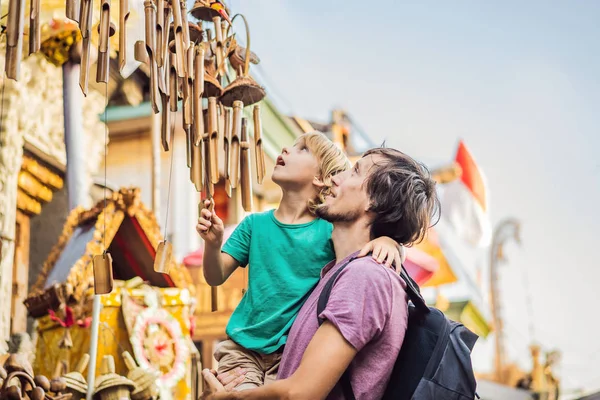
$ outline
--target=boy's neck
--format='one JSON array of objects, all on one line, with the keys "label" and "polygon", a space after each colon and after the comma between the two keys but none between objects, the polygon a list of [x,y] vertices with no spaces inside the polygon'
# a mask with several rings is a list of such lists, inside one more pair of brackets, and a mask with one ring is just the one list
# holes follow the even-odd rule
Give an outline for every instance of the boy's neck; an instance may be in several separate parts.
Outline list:
[{"label": "boy's neck", "polygon": [[361,250],[366,244],[370,242],[370,230],[368,225],[361,221],[355,221],[349,223],[335,222],[332,234],[332,240],[334,247],[336,258],[336,264],[343,260],[351,254]]},{"label": "boy's neck", "polygon": [[288,224],[299,224],[309,222],[315,219],[315,216],[308,210],[308,200],[312,194],[305,190],[303,191],[299,191],[283,190],[283,195],[279,206],[275,212],[275,216],[280,222]]}]

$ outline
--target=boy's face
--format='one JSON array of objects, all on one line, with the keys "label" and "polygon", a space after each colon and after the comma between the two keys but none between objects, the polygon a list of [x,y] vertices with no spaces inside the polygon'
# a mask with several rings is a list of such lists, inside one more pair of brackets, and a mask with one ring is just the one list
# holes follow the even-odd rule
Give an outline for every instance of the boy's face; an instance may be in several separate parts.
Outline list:
[{"label": "boy's face", "polygon": [[278,158],[272,176],[273,181],[280,186],[285,185],[293,185],[302,186],[312,184],[314,178],[319,176],[319,166],[317,158],[310,151],[301,137],[296,142],[293,147],[289,148],[284,147],[281,154]]}]

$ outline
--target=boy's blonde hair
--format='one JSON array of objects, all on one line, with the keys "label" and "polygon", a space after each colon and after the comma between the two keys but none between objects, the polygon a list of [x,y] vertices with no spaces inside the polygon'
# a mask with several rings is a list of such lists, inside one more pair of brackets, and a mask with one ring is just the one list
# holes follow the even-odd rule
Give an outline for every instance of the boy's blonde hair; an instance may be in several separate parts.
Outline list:
[{"label": "boy's blonde hair", "polygon": [[345,171],[351,168],[351,163],[342,150],[337,146],[322,133],[318,131],[313,131],[302,135],[297,139],[296,143],[303,141],[304,144],[317,159],[319,165],[320,177],[324,185],[314,199],[310,199],[308,203],[309,211],[314,214],[317,207],[324,203],[327,194],[332,186],[332,177],[338,173]]}]

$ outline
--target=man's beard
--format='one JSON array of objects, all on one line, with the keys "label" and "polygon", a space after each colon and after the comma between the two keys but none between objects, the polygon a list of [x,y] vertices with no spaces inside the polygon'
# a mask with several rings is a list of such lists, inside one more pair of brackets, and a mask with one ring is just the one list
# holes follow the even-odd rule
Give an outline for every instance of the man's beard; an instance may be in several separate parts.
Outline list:
[{"label": "man's beard", "polygon": [[333,212],[330,210],[330,206],[326,205],[322,205],[317,207],[315,211],[316,216],[322,219],[331,223],[340,222],[352,222],[358,219],[359,213],[350,211],[349,212],[339,213]]}]

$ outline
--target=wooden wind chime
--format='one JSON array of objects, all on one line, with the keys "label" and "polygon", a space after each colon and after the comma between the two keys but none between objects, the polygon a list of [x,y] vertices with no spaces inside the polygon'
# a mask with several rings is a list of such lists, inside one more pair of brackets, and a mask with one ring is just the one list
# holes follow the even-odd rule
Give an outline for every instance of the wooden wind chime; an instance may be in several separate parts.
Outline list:
[{"label": "wooden wind chime", "polygon": [[[220,0],[197,0],[190,13],[199,23],[189,22],[186,1],[172,0],[144,0],[145,41],[136,43],[134,59],[148,64],[150,73],[150,103],[155,114],[161,112],[161,141],[164,151],[169,151],[175,127],[173,113],[177,112],[181,100],[183,125],[186,137],[186,163],[190,170],[190,180],[198,192],[213,205],[214,187],[223,177],[227,196],[232,197],[232,190],[240,188],[242,205],[245,211],[252,211],[252,193],[250,139],[247,120],[243,115],[244,108],[254,105],[252,116],[257,183],[261,184],[265,175],[264,153],[261,136],[262,131],[259,105],[255,105],[266,96],[265,90],[249,75],[249,63],[258,64],[259,58],[250,51],[250,33],[246,18],[239,14],[230,19],[227,8]],[[93,0],[66,0],[65,11],[68,18],[78,23],[81,36],[81,58],[80,85],[83,93],[87,96],[92,49]],[[8,78],[18,80],[23,45],[25,0],[9,0],[5,70]],[[111,0],[100,0],[100,15],[96,82],[108,83],[110,63],[110,39],[118,30],[111,20]],[[95,294],[105,294],[113,290],[112,258],[106,251],[93,257]],[[121,71],[126,64],[126,26],[130,15],[129,0],[119,0],[119,14],[118,27],[119,43],[118,64]],[[40,12],[41,0],[30,0],[29,54],[40,50]],[[155,271],[168,274],[171,246],[165,239],[156,250]],[[232,27],[236,17],[241,17],[245,24],[247,47],[238,46]],[[216,290],[212,291],[213,310],[216,310]]]}]

